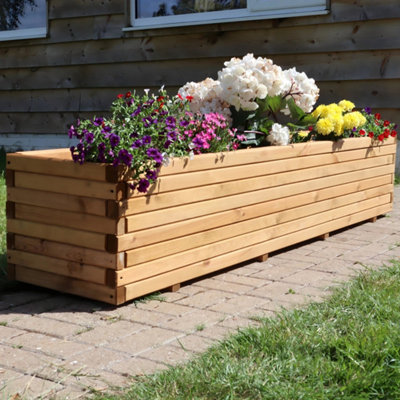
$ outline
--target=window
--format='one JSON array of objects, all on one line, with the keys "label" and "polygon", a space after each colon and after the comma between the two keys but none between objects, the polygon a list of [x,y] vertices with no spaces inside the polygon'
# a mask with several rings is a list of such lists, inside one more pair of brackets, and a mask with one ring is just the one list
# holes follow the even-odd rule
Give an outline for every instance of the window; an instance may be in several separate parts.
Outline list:
[{"label": "window", "polygon": [[47,4],[46,0],[1,0],[0,5],[0,40],[12,40],[45,37],[47,33]]},{"label": "window", "polygon": [[201,24],[229,22],[245,20],[250,20],[310,15],[323,14],[328,13],[328,0],[131,0],[131,27],[125,30],[138,29],[155,28]]}]

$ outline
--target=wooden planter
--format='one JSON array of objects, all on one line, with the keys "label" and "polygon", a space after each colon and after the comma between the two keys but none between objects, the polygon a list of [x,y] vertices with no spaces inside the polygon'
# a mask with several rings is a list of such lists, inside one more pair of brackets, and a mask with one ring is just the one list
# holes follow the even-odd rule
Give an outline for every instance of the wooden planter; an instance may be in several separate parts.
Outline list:
[{"label": "wooden planter", "polygon": [[171,165],[163,168],[158,183],[148,195],[132,194],[127,183],[129,172],[100,164],[74,164],[67,149],[15,153],[7,155],[8,216],[8,256],[10,276],[17,280],[118,305],[135,298],[283,248],[380,215],[391,210],[396,146],[394,138],[373,146],[369,138],[354,138],[333,142],[318,142],[244,150],[222,154],[199,155],[192,160],[175,159]]}]

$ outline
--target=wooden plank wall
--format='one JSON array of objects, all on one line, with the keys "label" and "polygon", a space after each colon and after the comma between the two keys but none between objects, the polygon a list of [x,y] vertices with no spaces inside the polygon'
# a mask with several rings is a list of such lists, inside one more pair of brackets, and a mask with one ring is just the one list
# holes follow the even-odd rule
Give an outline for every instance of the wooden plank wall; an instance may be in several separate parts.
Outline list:
[{"label": "wooden plank wall", "polygon": [[[387,118],[400,124],[400,34],[400,0],[331,0],[331,11],[328,15],[211,25],[128,32],[121,31],[126,24],[125,0],[107,0],[100,2],[85,0],[49,0],[49,36],[45,39],[0,42],[0,147],[29,149],[34,147],[65,146],[66,127],[78,117],[84,118],[105,113],[115,95],[128,89],[159,88],[163,83],[173,92],[187,81],[198,81],[210,76],[215,78],[224,61],[233,56],[242,56],[249,52],[270,58],[284,67],[295,66],[317,80],[321,90],[320,101],[325,103],[345,98],[353,100],[359,107],[370,106]],[[58,140],[55,134],[64,135]]]}]

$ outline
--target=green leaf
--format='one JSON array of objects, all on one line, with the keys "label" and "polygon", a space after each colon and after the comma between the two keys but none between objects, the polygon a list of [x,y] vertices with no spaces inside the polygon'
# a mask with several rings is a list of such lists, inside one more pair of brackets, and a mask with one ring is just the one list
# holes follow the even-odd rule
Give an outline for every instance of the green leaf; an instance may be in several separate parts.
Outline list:
[{"label": "green leaf", "polygon": [[300,107],[296,105],[294,99],[292,98],[290,98],[287,102],[292,118],[298,121],[299,121],[307,115]]},{"label": "green leaf", "polygon": [[267,96],[265,103],[266,108],[270,110],[272,113],[276,113],[280,111],[281,109],[285,107],[286,103],[286,101],[281,98],[282,97],[278,95],[271,97]]}]

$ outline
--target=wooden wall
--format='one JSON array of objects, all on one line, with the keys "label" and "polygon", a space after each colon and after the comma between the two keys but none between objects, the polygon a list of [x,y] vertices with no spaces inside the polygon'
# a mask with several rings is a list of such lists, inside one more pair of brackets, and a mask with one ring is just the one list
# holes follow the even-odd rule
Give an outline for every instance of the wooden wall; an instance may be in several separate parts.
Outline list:
[{"label": "wooden wall", "polygon": [[128,89],[159,88],[163,83],[172,91],[191,80],[198,81],[210,76],[215,78],[224,61],[234,56],[242,56],[249,52],[270,58],[284,67],[294,66],[315,78],[321,89],[320,102],[327,103],[345,98],[353,100],[358,107],[371,106],[386,118],[400,123],[400,0],[332,0],[329,15],[164,29],[147,31],[123,32],[126,21],[124,0],[49,0],[49,35],[46,39],[0,42],[0,145],[12,150],[19,148],[55,147],[67,145],[67,128],[78,116],[82,118],[105,113],[115,95]]}]

